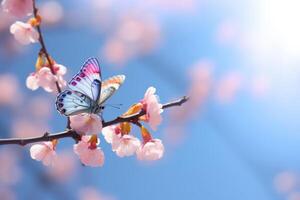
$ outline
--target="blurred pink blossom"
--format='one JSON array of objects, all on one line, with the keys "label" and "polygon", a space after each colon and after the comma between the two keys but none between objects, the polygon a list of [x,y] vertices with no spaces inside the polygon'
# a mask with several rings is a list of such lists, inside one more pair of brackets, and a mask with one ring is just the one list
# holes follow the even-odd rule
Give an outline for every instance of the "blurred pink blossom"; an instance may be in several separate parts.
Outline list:
[{"label": "blurred pink blossom", "polygon": [[89,134],[87,135],[94,134],[98,134],[102,129],[102,121],[100,117],[98,115],[94,114],[89,114],[85,113],[83,114],[75,115],[70,117],[71,127],[77,132],[84,135],[85,134]]},{"label": "blurred pink blossom", "polygon": [[[64,13],[63,7],[62,6],[59,1],[51,0],[52,1],[47,1],[43,3],[40,7],[39,12],[42,18],[43,22],[44,23],[51,24],[55,24],[61,21],[63,17]],[[56,14],[53,14],[54,13]]]},{"label": "blurred pink blossom", "polygon": [[38,96],[30,98],[30,99],[27,105],[29,105],[25,108],[28,110],[27,112],[37,119],[41,120],[42,119],[47,119],[51,116],[53,105],[53,103],[51,99],[48,98],[50,97],[44,96]]},{"label": "blurred pink blossom", "polygon": [[81,189],[80,188],[79,195],[79,200],[113,200],[116,199],[110,196],[106,195],[105,195],[99,192],[99,191],[92,187],[85,187]]},{"label": "blurred pink blossom", "polygon": [[266,95],[270,88],[270,81],[268,77],[260,75],[259,75],[255,77],[254,77],[251,82],[250,88],[251,92],[254,97],[261,97],[265,95]]},{"label": "blurred pink blossom", "polygon": [[44,90],[48,92],[52,92],[57,91],[56,86],[56,80],[60,86],[60,87],[64,87],[66,86],[66,82],[63,78],[63,74],[64,76],[66,72],[67,71],[65,66],[57,64],[54,65],[56,75],[53,75],[49,67],[43,67],[36,72],[32,73],[27,77],[26,81],[26,85],[29,89],[34,90],[38,89],[40,87],[44,88]]},{"label": "blurred pink blossom", "polygon": [[52,167],[48,168],[48,172],[49,176],[56,180],[63,182],[71,178],[75,171],[76,163],[75,159],[74,154],[70,152],[64,151],[65,152],[60,152],[56,159]]},{"label": "blurred pink blossom", "polygon": [[136,153],[137,153],[137,158],[140,160],[156,160],[161,159],[164,153],[164,147],[161,140],[159,139],[152,139],[139,147]]},{"label": "blurred pink blossom", "polygon": [[175,109],[172,109],[168,112],[170,116],[170,120],[165,131],[165,136],[166,142],[173,144],[179,144],[183,139],[186,133],[185,129],[185,125],[186,121],[195,115],[199,115],[200,111],[204,106],[208,98],[212,88],[213,84],[213,73],[214,63],[211,61],[206,59],[202,59],[197,62],[190,67],[188,71],[188,75],[190,82],[186,93],[189,98],[187,102],[180,106]]},{"label": "blurred pink blossom", "polygon": [[160,29],[158,24],[157,21],[152,18],[144,18],[140,16],[128,15],[129,16],[124,16],[122,17],[120,25],[118,27],[117,34],[117,38],[120,38],[126,45],[127,49],[135,51],[137,53],[148,52],[152,50],[156,45],[159,40],[160,36]]},{"label": "blurred pink blossom", "polygon": [[242,82],[243,78],[241,74],[237,72],[229,72],[221,78],[218,82],[216,86],[216,97],[219,102],[223,103],[227,103],[233,101],[233,100],[236,96],[238,91],[240,90],[242,86]]},{"label": "blurred pink blossom", "polygon": [[31,14],[33,9],[32,2],[32,0],[3,0],[1,4],[4,11],[9,13],[14,16],[20,18]]},{"label": "blurred pink blossom", "polygon": [[88,136],[82,136],[81,140],[78,143],[74,145],[74,151],[79,157],[82,163],[87,166],[95,167],[99,167],[103,166],[104,162],[104,154],[100,147],[97,147],[99,140],[97,137],[95,142],[93,139],[96,136],[94,135],[90,136],[86,135]]},{"label": "blurred pink blossom", "polygon": [[201,109],[203,105],[206,101],[208,97],[212,87],[213,83],[213,71],[214,65],[212,61],[206,60],[204,59],[197,62],[189,68],[189,74],[190,84],[186,95],[190,97],[186,103],[175,109],[171,109],[170,112],[171,121],[170,126],[173,126],[172,123],[176,123],[176,125],[179,125],[178,122],[184,122],[184,120],[190,117],[194,114],[199,113],[199,109]]},{"label": "blurred pink blossom", "polygon": [[36,120],[35,121],[31,120],[30,116],[27,115],[26,118],[17,119],[13,121],[12,128],[12,136],[17,137],[23,138],[24,137],[33,137],[40,136],[48,130],[49,130],[49,127],[41,122]]},{"label": "blurred pink blossom", "polygon": [[115,63],[119,65],[123,65],[128,59],[130,57],[129,53],[131,52],[127,51],[125,44],[119,39],[116,39],[114,38],[107,41],[104,48],[104,55],[109,62]]},{"label": "blurred pink blossom", "polygon": [[16,153],[10,149],[2,149],[0,152],[0,161],[1,165],[0,170],[0,182],[5,184],[7,185],[14,184],[19,181],[21,174],[21,170],[17,162],[18,157]]},{"label": "blurred pink blossom", "polygon": [[300,200],[300,192],[291,192],[288,196],[287,200]]},{"label": "blurred pink blossom", "polygon": [[231,43],[236,40],[237,34],[237,29],[236,25],[232,22],[227,20],[228,21],[223,21],[217,28],[216,37],[216,41],[220,44],[227,44]]},{"label": "blurred pink blossom", "polygon": [[186,1],[178,0],[146,0],[142,2],[149,8],[149,6],[151,6],[157,9],[164,9],[169,12],[174,11],[182,11],[186,12],[186,11],[190,12],[197,8],[197,3],[199,3],[195,0],[184,0]]},{"label": "blurred pink blossom", "polygon": [[15,75],[9,74],[3,74],[1,75],[0,76],[0,92],[1,90],[0,97],[0,104],[5,105],[14,105],[18,104],[22,101],[21,94],[19,87],[19,84],[17,78],[16,79]]},{"label": "blurred pink blossom", "polygon": [[10,30],[10,31],[14,36],[17,41],[24,45],[27,45],[31,43],[35,43],[38,42],[39,38],[39,34],[35,28],[30,24],[28,23],[24,23],[20,21],[16,21],[15,23],[11,25]]},{"label": "blurred pink blossom", "polygon": [[291,191],[295,188],[297,184],[297,180],[298,178],[296,174],[292,172],[288,171],[283,171],[275,176],[273,182],[275,188],[278,192],[283,193],[287,193]]},{"label": "blurred pink blossom", "polygon": [[47,166],[52,165],[54,164],[57,157],[55,150],[56,143],[55,141],[52,141],[48,142],[44,142],[35,144],[30,147],[30,152],[31,158],[38,161],[42,161],[43,164]]},{"label": "blurred pink blossom", "polygon": [[11,24],[13,21],[13,17],[12,17],[7,13],[2,10],[1,8],[0,10],[0,32],[4,31],[6,32],[8,28]]},{"label": "blurred pink blossom", "polygon": [[141,101],[143,108],[146,112],[145,119],[153,130],[156,130],[158,125],[162,122],[162,118],[161,114],[163,111],[162,106],[163,105],[159,103],[159,97],[155,94],[156,90],[154,87],[149,87],[146,92],[143,99]]},{"label": "blurred pink blossom", "polygon": [[108,61],[120,65],[137,56],[143,55],[148,53],[152,51],[158,45],[160,38],[160,28],[156,20],[153,19],[131,14],[132,15],[122,15],[119,20],[119,23],[117,27],[111,34],[106,43],[102,52]]},{"label": "blurred pink blossom", "polygon": [[16,197],[16,193],[9,188],[5,187],[0,187],[0,192],[1,200],[14,200],[18,199]]}]

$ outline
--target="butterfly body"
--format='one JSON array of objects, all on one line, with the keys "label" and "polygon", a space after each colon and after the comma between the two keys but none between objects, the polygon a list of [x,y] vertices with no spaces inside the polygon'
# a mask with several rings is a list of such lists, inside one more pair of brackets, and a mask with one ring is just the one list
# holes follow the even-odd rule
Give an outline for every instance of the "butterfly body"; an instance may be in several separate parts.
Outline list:
[{"label": "butterfly body", "polygon": [[111,97],[124,81],[126,76],[120,75],[114,76],[102,82],[101,77],[101,73],[99,64],[97,58],[89,58],[84,64],[81,69],[71,80],[68,84],[69,89],[62,92],[57,96],[56,103],[56,107],[58,111],[62,114],[66,116],[76,115],[82,113],[87,113],[100,114],[104,107],[103,104],[109,97]]}]

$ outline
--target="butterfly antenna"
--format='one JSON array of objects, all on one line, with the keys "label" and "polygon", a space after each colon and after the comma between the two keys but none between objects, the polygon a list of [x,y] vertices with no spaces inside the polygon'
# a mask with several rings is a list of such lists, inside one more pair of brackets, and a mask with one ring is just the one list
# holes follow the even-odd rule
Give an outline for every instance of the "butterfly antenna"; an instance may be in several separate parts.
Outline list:
[{"label": "butterfly antenna", "polygon": [[108,106],[118,109],[120,109],[120,106],[122,106],[122,104],[107,104],[104,106]]}]

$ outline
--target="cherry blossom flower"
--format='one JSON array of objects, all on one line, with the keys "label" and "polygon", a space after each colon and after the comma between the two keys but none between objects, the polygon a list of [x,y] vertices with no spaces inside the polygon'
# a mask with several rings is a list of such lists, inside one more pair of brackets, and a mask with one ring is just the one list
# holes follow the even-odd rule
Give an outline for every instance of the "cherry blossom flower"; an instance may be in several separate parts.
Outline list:
[{"label": "cherry blossom flower", "polygon": [[[120,124],[118,125],[114,125],[103,128],[102,133],[103,134],[106,141],[112,145],[112,150],[120,157],[130,156],[136,153],[137,148],[141,145],[141,143],[139,139],[133,136],[127,134],[131,131],[126,132],[126,128],[123,128]],[[127,124],[129,125],[129,123],[125,123]],[[120,123],[123,124],[125,124],[124,123]]]},{"label": "cherry blossom flower", "polygon": [[14,16],[19,18],[23,17],[32,13],[32,0],[3,0],[1,4],[4,11],[9,13]]},{"label": "cherry blossom flower", "polygon": [[164,147],[161,140],[159,139],[151,139],[151,140],[142,145],[138,148],[136,153],[139,160],[156,160],[161,159],[164,153]]},{"label": "cherry blossom flower", "polygon": [[42,161],[44,165],[48,166],[53,164],[55,161],[57,155],[56,154],[55,149],[57,142],[57,140],[54,140],[50,142],[44,142],[32,145],[30,149],[30,154],[32,159],[34,159],[38,161]]},{"label": "cherry blossom flower", "polygon": [[17,41],[24,45],[29,45],[27,44],[38,42],[39,38],[39,34],[37,31],[31,24],[22,22],[20,21],[16,21],[15,23],[11,25],[10,30],[10,31],[14,36]]},{"label": "cherry blossom flower", "polygon": [[111,144],[118,143],[121,136],[121,131],[120,126],[116,125],[112,125],[110,126],[105,127],[102,129],[102,133],[107,143]]},{"label": "cherry blossom flower", "polygon": [[57,64],[54,64],[55,75],[53,75],[49,67],[42,67],[35,72],[30,74],[27,78],[26,81],[26,85],[29,89],[34,90],[39,89],[37,88],[42,87],[45,91],[49,92],[53,92],[57,90],[56,87],[56,83],[57,81],[60,87],[64,87],[66,86],[66,82],[63,78],[63,76],[66,72],[67,71],[65,66]]},{"label": "cherry blossom flower", "polygon": [[97,146],[99,140],[96,135],[91,135],[93,136],[82,136],[81,141],[77,144],[74,145],[74,151],[79,157],[82,163],[87,166],[95,167],[99,167],[103,165],[104,163],[104,154],[100,147]]},{"label": "cherry blossom flower", "polygon": [[158,125],[160,124],[162,120],[161,114],[163,111],[162,106],[163,105],[159,103],[159,99],[157,95],[155,95],[156,89],[153,87],[149,87],[146,92],[143,100],[141,100],[141,104],[143,105],[143,109],[146,111],[145,119],[144,120],[149,123],[150,127],[154,130],[156,130]]},{"label": "cherry blossom flower", "polygon": [[71,124],[70,124],[72,129],[81,134],[96,134],[102,131],[102,121],[100,117],[98,115],[94,114],[89,114],[85,113],[83,114],[75,115],[70,117]]},{"label": "cherry blossom flower", "polygon": [[141,145],[141,143],[139,139],[131,135],[123,135],[118,142],[118,144],[115,144],[113,149],[119,157],[131,156],[131,155],[135,154],[137,150]]}]

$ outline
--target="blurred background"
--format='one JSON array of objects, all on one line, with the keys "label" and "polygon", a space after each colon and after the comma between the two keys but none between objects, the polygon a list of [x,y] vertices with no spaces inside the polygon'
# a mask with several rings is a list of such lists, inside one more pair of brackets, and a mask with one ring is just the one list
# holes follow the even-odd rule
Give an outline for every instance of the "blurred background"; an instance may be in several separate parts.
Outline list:
[{"label": "blurred background", "polygon": [[[100,60],[104,78],[117,74],[124,74],[128,77],[121,89],[108,102],[112,104],[123,104],[120,110],[111,108],[105,110],[104,117],[107,121],[122,113],[132,104],[142,98],[146,89],[150,86],[156,87],[162,103],[167,102],[187,94],[192,98],[184,106],[171,108],[164,112],[164,122],[153,135],[162,139],[165,145],[165,156],[157,162],[139,162],[135,157],[121,158],[116,156],[102,138],[101,146],[105,153],[106,159],[103,168],[83,167],[72,151],[73,140],[69,139],[60,140],[57,148],[62,163],[50,169],[30,158],[28,146],[0,146],[0,200],[54,199],[103,200],[167,199],[246,200],[300,200],[300,91],[299,87],[300,81],[300,0],[247,0],[243,1],[227,0],[122,0],[61,1],[37,0],[43,19],[42,29],[48,50],[54,59],[68,68],[66,80],[78,71],[85,59],[94,56]],[[25,87],[26,77],[35,70],[34,66],[39,48],[38,44],[24,47],[17,43],[9,32],[9,26],[17,20],[0,11],[0,138],[37,136],[47,131],[54,132],[64,130],[66,119],[59,115],[54,106],[55,95],[47,93],[41,89],[33,92]]]}]

